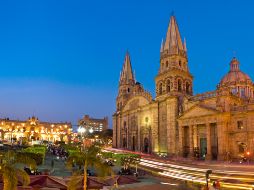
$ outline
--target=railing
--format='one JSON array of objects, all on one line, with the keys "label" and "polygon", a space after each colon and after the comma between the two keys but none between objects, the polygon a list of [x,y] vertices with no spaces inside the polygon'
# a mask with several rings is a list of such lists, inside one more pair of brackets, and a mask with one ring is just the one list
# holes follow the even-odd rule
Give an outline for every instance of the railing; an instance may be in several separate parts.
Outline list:
[{"label": "railing", "polygon": [[244,106],[232,106],[230,109],[230,111],[237,111],[241,112],[246,111],[248,110],[248,106],[246,105],[242,105]]},{"label": "railing", "polygon": [[201,94],[197,94],[197,95],[191,97],[190,100],[193,101],[198,101],[207,99],[211,98],[216,97],[217,93],[216,91],[209,91],[211,92],[206,92]]},{"label": "railing", "polygon": [[145,91],[139,91],[133,92],[133,95],[132,93],[131,97],[140,95],[145,97],[150,101],[152,101],[152,96],[148,91],[144,90]]}]

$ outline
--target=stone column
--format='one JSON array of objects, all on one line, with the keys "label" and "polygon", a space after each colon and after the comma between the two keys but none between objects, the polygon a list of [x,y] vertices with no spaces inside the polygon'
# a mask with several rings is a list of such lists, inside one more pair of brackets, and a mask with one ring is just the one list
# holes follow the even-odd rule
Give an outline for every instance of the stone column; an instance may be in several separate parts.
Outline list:
[{"label": "stone column", "polygon": [[183,154],[183,126],[179,126],[179,139],[178,152],[178,156],[181,156],[182,158]]},{"label": "stone column", "polygon": [[188,157],[190,158],[194,158],[194,152],[193,148],[194,150],[193,141],[193,125],[190,125],[189,128],[189,153]]},{"label": "stone column", "polygon": [[226,132],[226,123],[224,122],[218,122],[217,125],[218,142],[218,160],[224,160],[225,158],[226,153],[227,155],[227,148],[228,144]]},{"label": "stone column", "polygon": [[198,147],[198,143],[197,134],[198,136],[197,129],[197,125],[193,125],[193,146],[194,148]]},{"label": "stone column", "polygon": [[159,142],[158,137],[159,139],[158,127],[159,123],[158,122],[159,118],[158,117],[158,104],[154,104],[156,105],[152,108],[152,112],[151,127],[151,133],[152,137],[151,135],[152,151],[153,153],[157,153],[159,150]]},{"label": "stone column", "polygon": [[138,119],[137,124],[137,151],[141,151],[141,133],[142,123],[141,116],[140,112],[138,112],[137,121]]},{"label": "stone column", "polygon": [[206,129],[207,143],[207,149],[206,160],[211,160],[211,154],[212,156],[211,151],[211,130],[210,125],[208,122],[206,125]]}]

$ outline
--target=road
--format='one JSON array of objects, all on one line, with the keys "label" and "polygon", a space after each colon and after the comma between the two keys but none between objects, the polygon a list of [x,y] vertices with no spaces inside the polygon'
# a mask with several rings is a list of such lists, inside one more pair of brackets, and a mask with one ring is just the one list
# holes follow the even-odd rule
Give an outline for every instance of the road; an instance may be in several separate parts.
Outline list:
[{"label": "road", "polygon": [[[222,187],[230,189],[239,189],[254,190],[254,165],[239,165],[227,164],[218,162],[208,163],[210,162],[188,163],[184,163],[181,161],[174,161],[164,160],[152,157],[148,155],[143,155],[138,166],[144,169],[149,170],[158,176],[162,176],[170,178],[175,179],[197,183],[206,184],[206,179],[205,174],[207,170],[212,170],[212,174],[210,176],[211,181],[219,180]],[[123,150],[109,149],[110,151],[117,152],[123,152]]]}]

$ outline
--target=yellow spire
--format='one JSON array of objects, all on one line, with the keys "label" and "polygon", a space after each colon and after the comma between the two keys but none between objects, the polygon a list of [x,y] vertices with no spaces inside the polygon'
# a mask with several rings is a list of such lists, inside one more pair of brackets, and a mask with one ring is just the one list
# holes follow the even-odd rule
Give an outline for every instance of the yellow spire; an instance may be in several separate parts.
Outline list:
[{"label": "yellow spire", "polygon": [[166,50],[171,54],[178,54],[180,50],[181,51],[185,51],[185,49],[182,42],[178,26],[176,20],[175,16],[171,16],[169,25],[167,33],[166,40],[164,44],[164,51]]},{"label": "yellow spire", "polygon": [[126,54],[123,67],[120,78],[120,82],[124,82],[135,81],[134,75],[132,69],[130,58],[130,56],[127,50]]}]

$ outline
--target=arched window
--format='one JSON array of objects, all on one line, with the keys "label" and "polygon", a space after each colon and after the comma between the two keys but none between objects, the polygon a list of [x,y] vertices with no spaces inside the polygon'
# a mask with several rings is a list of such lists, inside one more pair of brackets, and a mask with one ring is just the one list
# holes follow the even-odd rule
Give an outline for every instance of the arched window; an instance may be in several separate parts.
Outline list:
[{"label": "arched window", "polygon": [[124,130],[127,130],[126,125],[126,121],[124,121],[124,128],[123,126]]},{"label": "arched window", "polygon": [[191,91],[189,82],[186,82],[186,92],[188,95]]},{"label": "arched window", "polygon": [[244,88],[240,88],[240,96],[244,98],[245,96],[245,89]]},{"label": "arched window", "polygon": [[168,61],[166,61],[166,66],[168,69]]},{"label": "arched window", "polygon": [[166,89],[167,92],[170,92],[171,88],[170,90],[170,80],[167,80],[167,84]]},{"label": "arched window", "polygon": [[128,88],[127,90],[128,94],[130,92],[130,88]]},{"label": "arched window", "polygon": [[182,90],[182,82],[179,78],[178,80],[178,91],[181,92]]},{"label": "arched window", "polygon": [[162,83],[160,83],[159,86],[159,95],[163,94],[162,93]]},{"label": "arched window", "polygon": [[179,64],[179,66],[182,67],[182,64],[180,59]]}]

